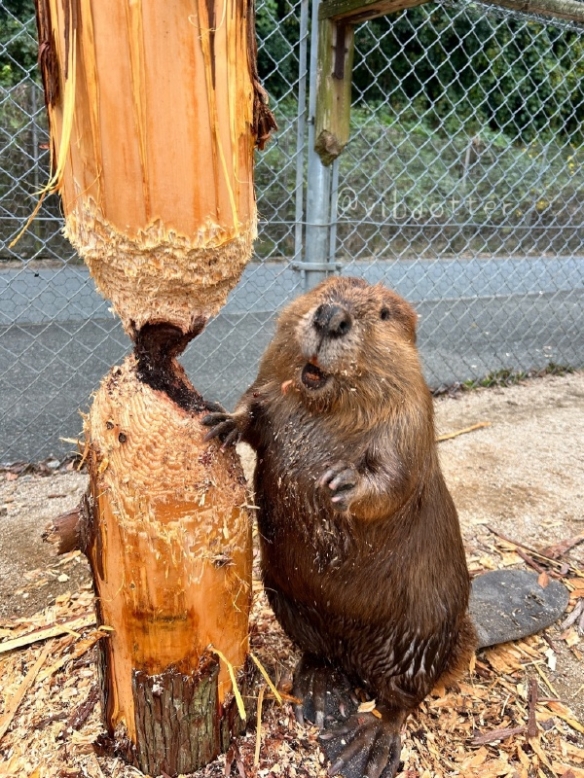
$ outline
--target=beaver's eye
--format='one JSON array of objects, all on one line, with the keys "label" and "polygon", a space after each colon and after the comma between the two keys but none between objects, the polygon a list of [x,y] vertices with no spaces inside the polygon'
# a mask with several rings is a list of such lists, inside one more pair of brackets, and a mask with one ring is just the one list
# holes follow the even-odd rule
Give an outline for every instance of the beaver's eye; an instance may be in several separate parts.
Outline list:
[{"label": "beaver's eye", "polygon": [[380,318],[383,320],[388,320],[390,317],[390,311],[387,307],[383,307],[380,312]]}]

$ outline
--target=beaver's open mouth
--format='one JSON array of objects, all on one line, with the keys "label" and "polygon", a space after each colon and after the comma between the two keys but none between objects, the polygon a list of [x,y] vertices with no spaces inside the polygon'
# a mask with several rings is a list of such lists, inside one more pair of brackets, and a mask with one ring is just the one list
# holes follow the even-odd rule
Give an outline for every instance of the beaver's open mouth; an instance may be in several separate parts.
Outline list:
[{"label": "beaver's open mouth", "polygon": [[316,390],[321,389],[329,381],[329,376],[325,373],[316,365],[309,361],[304,367],[302,371],[301,378],[302,382],[307,389]]},{"label": "beaver's open mouth", "polygon": [[311,362],[307,362],[302,370],[302,375],[300,376],[304,385],[308,389],[322,389],[329,379],[329,376],[325,373],[316,365]]}]

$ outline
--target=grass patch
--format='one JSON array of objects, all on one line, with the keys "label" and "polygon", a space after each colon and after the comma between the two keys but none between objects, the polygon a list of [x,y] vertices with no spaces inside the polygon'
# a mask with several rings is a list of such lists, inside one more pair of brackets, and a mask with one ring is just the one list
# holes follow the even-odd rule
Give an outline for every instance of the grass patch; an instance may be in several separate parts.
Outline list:
[{"label": "grass patch", "polygon": [[483,388],[506,387],[522,384],[527,381],[544,377],[550,375],[558,376],[575,373],[576,369],[571,366],[550,362],[543,368],[524,371],[504,368],[493,371],[478,379],[471,379],[461,382],[457,382],[447,385],[441,385],[431,389],[432,395],[436,397],[447,396],[455,396],[459,394]]}]

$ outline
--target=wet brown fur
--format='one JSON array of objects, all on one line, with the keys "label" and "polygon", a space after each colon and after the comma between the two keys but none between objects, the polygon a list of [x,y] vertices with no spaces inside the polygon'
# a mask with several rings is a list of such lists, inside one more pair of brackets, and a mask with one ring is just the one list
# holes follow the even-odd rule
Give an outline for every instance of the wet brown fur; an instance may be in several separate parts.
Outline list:
[{"label": "wet brown fur", "polygon": [[[423,378],[415,343],[416,314],[407,302],[384,287],[349,278],[333,278],[296,300],[281,313],[276,333],[262,360],[257,378],[230,417],[241,436],[257,450],[255,485],[265,587],[277,617],[290,637],[305,651],[343,669],[348,676],[368,688],[397,733],[407,714],[427,695],[437,681],[451,678],[467,665],[476,641],[467,612],[469,580],[457,515],[438,463],[431,396]],[[320,342],[313,324],[316,310],[324,304],[347,311],[353,325],[348,335]],[[343,511],[331,500],[337,492],[321,479],[330,467],[342,471],[345,466],[356,471],[356,484]],[[302,371],[308,360],[317,364],[331,378],[317,392],[302,383]]]}]

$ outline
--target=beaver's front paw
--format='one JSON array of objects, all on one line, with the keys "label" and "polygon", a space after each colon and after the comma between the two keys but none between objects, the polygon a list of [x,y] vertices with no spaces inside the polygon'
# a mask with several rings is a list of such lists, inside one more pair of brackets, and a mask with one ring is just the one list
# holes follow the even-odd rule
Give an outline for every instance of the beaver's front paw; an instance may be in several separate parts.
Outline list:
[{"label": "beaver's front paw", "polygon": [[347,511],[351,504],[357,497],[357,490],[359,479],[359,475],[357,470],[352,464],[341,461],[336,463],[328,469],[320,479],[318,485],[328,493],[332,502],[334,507],[341,511]]},{"label": "beaver's front paw", "polygon": [[238,417],[234,414],[230,414],[223,410],[220,412],[214,412],[204,416],[201,420],[201,424],[211,428],[205,436],[205,440],[208,441],[214,438],[219,438],[222,442],[224,446],[237,443],[241,438],[241,432],[238,423]]},{"label": "beaver's front paw", "polygon": [[320,738],[324,750],[331,763],[328,771],[331,776],[339,774],[346,778],[393,778],[398,771],[401,748],[399,731],[394,722],[376,718],[370,713],[355,713],[345,721],[321,733]]}]

